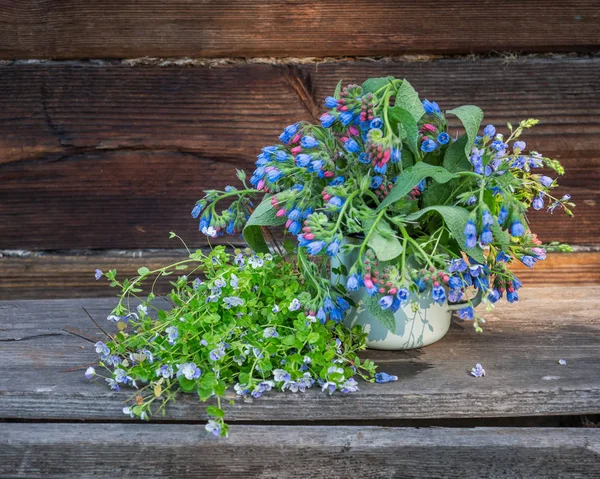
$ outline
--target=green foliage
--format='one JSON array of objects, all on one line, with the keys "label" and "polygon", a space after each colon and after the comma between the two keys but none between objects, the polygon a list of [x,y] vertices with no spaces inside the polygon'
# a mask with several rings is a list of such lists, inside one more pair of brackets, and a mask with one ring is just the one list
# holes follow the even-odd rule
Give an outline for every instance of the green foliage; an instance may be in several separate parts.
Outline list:
[{"label": "green foliage", "polygon": [[258,206],[247,221],[243,231],[244,238],[248,245],[256,252],[268,253],[269,249],[264,238],[262,227],[277,226],[285,223],[285,217],[276,217],[276,211],[271,204],[269,200],[271,195],[265,195],[262,202]]},{"label": "green foliage", "polygon": [[468,140],[465,145],[464,150],[466,155],[469,156],[471,152],[483,118],[483,112],[479,107],[472,105],[465,105],[448,111],[447,114],[452,114],[458,117],[465,129]]},{"label": "green foliage", "polygon": [[379,306],[377,296],[371,296],[367,295],[363,300],[364,305],[368,311],[390,331],[390,332],[395,333],[396,331],[396,321],[392,312],[388,309],[384,310]]},{"label": "green foliage", "polygon": [[461,171],[471,171],[472,166],[467,157],[466,150],[469,139],[467,135],[463,135],[456,141],[451,144],[447,149],[444,156],[443,165],[449,172],[454,173]]},{"label": "green foliage", "polygon": [[403,80],[396,92],[395,99],[395,105],[400,107],[409,112],[413,117],[417,123],[425,113],[423,106],[418,94],[412,86],[407,80]]},{"label": "green foliage", "polygon": [[418,156],[419,152],[417,143],[418,139],[418,128],[417,123],[412,113],[399,106],[395,106],[388,109],[388,120],[392,132],[397,133],[398,138],[406,145],[413,155]]},{"label": "green foliage", "polygon": [[[370,381],[375,369],[372,363],[360,363],[356,353],[364,348],[365,335],[358,328],[352,332],[342,325],[331,321],[322,323],[308,312],[311,296],[306,291],[305,280],[293,264],[267,254],[236,251],[234,256],[228,255],[220,245],[207,256],[198,251],[190,255],[189,259],[152,271],[140,267],[140,276],[120,283],[112,272],[106,274],[121,289],[120,300],[109,318],[118,322],[119,333],[96,345],[100,355],[100,364],[108,373],[95,372],[94,377],[103,378],[114,388],[127,386],[135,388],[132,404],[123,411],[144,420],[157,413],[164,414],[167,403],[175,399],[177,391],[197,394],[201,401],[211,401],[206,411],[211,420],[206,428],[214,434],[226,436],[225,412],[220,402],[230,387],[241,396],[252,395],[256,398],[272,389],[304,391],[321,378],[340,389],[355,386],[347,382],[356,374]],[[132,300],[144,297],[132,291],[142,291],[144,281],[168,272],[175,272],[185,265],[194,275],[177,277],[167,302],[157,300],[152,292],[135,308]]]},{"label": "green foliage", "polygon": [[364,94],[369,93],[374,93],[389,84],[395,79],[391,76],[386,77],[376,78],[371,78],[365,81],[362,85],[362,89]]},{"label": "green foliage", "polygon": [[[368,246],[373,249],[377,258],[381,261],[389,261],[399,256],[402,252],[402,246],[396,235],[395,231],[391,227],[387,221],[383,220],[379,220],[368,240]],[[374,220],[367,220],[365,223],[365,234],[368,234],[373,225]]]}]

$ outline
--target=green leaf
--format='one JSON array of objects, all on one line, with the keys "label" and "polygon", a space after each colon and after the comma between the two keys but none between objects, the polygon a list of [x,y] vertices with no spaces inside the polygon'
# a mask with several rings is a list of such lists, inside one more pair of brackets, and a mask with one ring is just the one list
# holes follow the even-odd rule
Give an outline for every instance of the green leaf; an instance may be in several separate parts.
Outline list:
[{"label": "green leaf", "polygon": [[[380,261],[389,261],[399,256],[402,252],[402,246],[394,231],[390,226],[388,222],[382,219],[376,226],[374,231],[368,241],[368,246],[371,247]],[[366,232],[367,232],[371,229],[374,220],[365,222]]]},{"label": "green leaf", "polygon": [[483,112],[479,107],[472,105],[465,105],[446,112],[448,114],[452,114],[458,117],[465,129],[468,140],[465,146],[464,150],[467,157],[470,155],[483,118]]},{"label": "green leaf", "polygon": [[404,79],[396,93],[395,104],[409,112],[417,122],[418,122],[425,112],[418,94],[409,82]]},{"label": "green leaf", "polygon": [[377,296],[376,295],[372,296],[367,296],[362,300],[367,310],[389,330],[390,332],[395,333],[396,327],[396,321],[393,314],[389,309],[385,310],[382,310],[378,303]]},{"label": "green leaf", "polygon": [[388,77],[373,78],[367,79],[362,85],[363,90],[363,94],[370,93],[374,93],[383,87],[392,82],[395,78],[392,76],[386,76]]},{"label": "green leaf", "polygon": [[343,80],[341,78],[337,85],[334,92],[334,98],[339,99],[340,97],[341,89]]},{"label": "green leaf", "polygon": [[261,228],[263,226],[277,226],[285,223],[286,217],[277,217],[276,212],[269,200],[271,195],[265,195],[262,201],[254,211],[248,220],[243,230],[243,236],[247,244],[256,252],[268,253],[269,249],[264,238]]},{"label": "green leaf", "polygon": [[187,379],[182,375],[178,377],[178,380],[181,390],[186,393],[190,393],[194,391],[196,388],[196,381],[194,380],[189,380]]},{"label": "green leaf", "polygon": [[444,156],[443,165],[446,169],[452,173],[463,171],[471,171],[472,166],[468,159],[468,154],[465,154],[468,139],[467,135],[463,135],[456,141],[451,144],[446,151]]},{"label": "green leaf", "polygon": [[404,142],[415,157],[419,157],[419,152],[417,144],[418,140],[418,128],[416,120],[410,112],[403,108],[398,106],[395,106],[388,109],[388,121],[392,132],[397,133],[400,139]]},{"label": "green leaf", "polygon": [[430,211],[434,211],[441,215],[447,227],[458,243],[463,251],[464,251],[472,258],[481,263],[485,262],[485,258],[483,254],[483,250],[478,246],[471,248],[467,248],[466,243],[466,238],[464,234],[464,229],[470,215],[469,211],[464,208],[456,206],[431,206],[407,216],[405,220],[414,221]]},{"label": "green leaf", "polygon": [[437,205],[445,205],[460,179],[453,179],[447,183],[435,185],[435,187],[427,188],[424,190],[421,196],[422,206],[427,207]]},{"label": "green leaf", "polygon": [[377,208],[378,211],[388,206],[398,200],[406,196],[422,179],[429,177],[433,178],[437,183],[445,183],[456,177],[441,166],[435,166],[421,162],[413,166],[408,168],[401,174],[396,183],[388,195]]},{"label": "green leaf", "polygon": [[144,276],[150,273],[150,270],[146,267],[140,267],[137,271],[138,275],[143,276]]},{"label": "green leaf", "polygon": [[208,406],[206,409],[207,414],[216,417],[220,418],[224,418],[224,411],[221,409],[215,406]]}]

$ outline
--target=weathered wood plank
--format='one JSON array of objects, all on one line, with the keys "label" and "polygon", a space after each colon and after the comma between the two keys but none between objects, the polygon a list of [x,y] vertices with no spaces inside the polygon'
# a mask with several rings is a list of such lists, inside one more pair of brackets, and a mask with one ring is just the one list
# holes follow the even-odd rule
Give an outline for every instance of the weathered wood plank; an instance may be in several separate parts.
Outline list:
[{"label": "weathered wood plank", "polygon": [[[87,255],[72,253],[33,255],[22,257],[0,256],[0,300],[19,299],[33,299],[105,297],[112,292],[104,281],[95,281],[92,274],[96,268],[106,271],[115,268],[122,278],[135,276],[138,267],[145,266],[154,269],[179,261],[186,252],[181,250],[139,251],[131,251],[100,253]],[[513,266],[519,277],[527,287],[540,287],[559,284],[563,286],[600,284],[600,252],[579,252],[570,254],[549,254],[546,260],[537,264],[532,270],[517,263]],[[156,291],[166,292],[171,289],[167,278],[161,278],[157,283]]]},{"label": "weathered wood plank", "polygon": [[498,123],[534,115],[543,122],[525,138],[531,147],[561,158],[568,169],[560,193],[568,190],[578,204],[575,221],[559,215],[532,214],[533,226],[542,239],[598,245],[600,216],[598,207],[600,159],[597,153],[597,139],[600,134],[600,58],[564,58],[560,59],[531,59],[505,64],[500,59],[479,61],[445,60],[430,62],[345,62],[303,66],[237,65],[212,68],[132,68],[115,65],[65,64],[0,66],[0,248],[21,249],[124,248],[174,247],[165,233],[174,229],[192,242],[205,242],[188,216],[190,207],[205,187],[222,187],[232,181],[235,168],[252,168],[252,161],[261,146],[274,142],[282,126],[295,120],[310,119],[323,97],[332,91],[336,80],[359,81],[369,76],[392,74],[410,79],[426,98],[438,100],[444,109],[465,103],[478,103],[486,110],[486,121]]},{"label": "weathered wood plank", "polygon": [[115,471],[126,477],[275,477],[279,478],[306,477],[372,478],[393,477],[420,478],[523,477],[536,478],[581,477],[600,477],[600,429],[542,428],[484,428],[462,429],[430,428],[423,429],[403,428],[325,426],[233,426],[228,439],[217,439],[206,434],[201,425],[105,424],[20,424],[0,423],[0,476],[17,478],[56,477],[64,478],[115,477]]},{"label": "weathered wood plank", "polygon": [[597,2],[593,0],[569,0],[558,3],[546,0],[524,2],[501,1],[482,4],[463,0],[456,2],[445,0],[437,2],[434,9],[428,10],[411,1],[354,1],[351,7],[344,1],[298,1],[266,0],[250,2],[244,0],[208,2],[171,1],[167,4],[155,1],[104,1],[100,6],[81,0],[23,0],[17,3],[4,0],[0,3],[0,58],[126,58],[143,56],[242,57],[269,56],[357,56],[396,55],[406,53],[459,53],[501,51],[538,52],[593,51],[598,49],[600,36]]},{"label": "weathered wood plank", "polygon": [[[299,421],[426,419],[555,415],[600,413],[600,359],[597,353],[600,345],[600,288],[596,287],[523,288],[519,305],[500,304],[493,312],[484,313],[488,321],[484,334],[476,334],[470,323],[455,323],[444,340],[419,351],[403,352],[369,352],[364,354],[376,361],[382,370],[399,376],[399,381],[382,385],[362,383],[360,392],[349,395],[335,394],[331,396],[312,389],[304,394],[274,393],[257,400],[238,400],[232,405],[225,405],[227,416],[234,421]],[[115,392],[100,384],[89,384],[83,376],[84,369],[68,372],[64,370],[93,363],[97,358],[92,344],[65,331],[67,327],[75,328],[87,335],[99,337],[98,332],[82,310],[83,305],[99,320],[106,316],[116,301],[109,299],[88,300],[8,301],[0,303],[0,315],[3,319],[0,333],[0,418],[128,420],[120,411],[129,391]],[[167,419],[181,421],[205,418],[204,407],[195,397],[183,396],[167,409]],[[481,380],[471,377],[468,372],[478,361],[487,369],[487,376]],[[567,359],[567,367],[557,364],[560,358]]]}]

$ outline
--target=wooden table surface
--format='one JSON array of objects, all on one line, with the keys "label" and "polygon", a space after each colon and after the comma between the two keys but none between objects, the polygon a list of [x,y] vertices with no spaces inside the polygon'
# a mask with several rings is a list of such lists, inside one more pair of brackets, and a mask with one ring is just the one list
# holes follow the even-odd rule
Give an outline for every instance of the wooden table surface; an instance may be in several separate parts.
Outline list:
[{"label": "wooden table surface", "polygon": [[[322,476],[335,477],[554,477],[564,476],[600,477],[600,429],[575,425],[593,425],[600,415],[600,287],[523,288],[519,304],[502,304],[485,315],[487,322],[483,335],[474,332],[471,323],[454,323],[445,339],[424,349],[405,352],[365,352],[379,364],[379,369],[399,376],[399,381],[383,385],[362,383],[358,394],[330,396],[315,389],[303,393],[272,393],[257,400],[238,400],[224,409],[232,426],[229,439],[219,440],[204,432],[204,405],[187,394],[167,408],[167,415],[145,423],[130,419],[121,412],[128,391],[117,392],[83,378],[84,366],[97,360],[92,340],[101,336],[81,307],[97,318],[106,317],[115,299],[91,299],[0,302],[0,477],[68,477],[111,476],[117,470],[125,476],[160,477],[164,475],[222,477],[253,474],[270,477]],[[478,362],[488,371],[485,378],[470,377],[469,370]]]}]

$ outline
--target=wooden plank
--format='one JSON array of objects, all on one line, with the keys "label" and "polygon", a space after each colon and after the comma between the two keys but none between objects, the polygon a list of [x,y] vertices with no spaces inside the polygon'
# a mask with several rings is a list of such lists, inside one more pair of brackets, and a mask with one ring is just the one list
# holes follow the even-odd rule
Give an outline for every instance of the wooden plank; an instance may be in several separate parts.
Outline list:
[{"label": "wooden plank", "polygon": [[[402,352],[369,352],[364,354],[376,361],[382,370],[399,377],[399,381],[383,385],[360,383],[360,392],[350,395],[334,394],[330,396],[315,389],[302,393],[271,393],[258,400],[240,399],[225,406],[227,417],[233,421],[329,421],[462,418],[583,414],[600,414],[600,359],[597,353],[600,342],[600,287],[555,287],[522,289],[520,303],[512,305],[504,303],[485,315],[487,322],[483,335],[475,333],[470,323],[455,323],[442,341],[418,351]],[[96,319],[102,320],[115,304],[115,299],[90,299],[86,300],[8,301],[0,303],[0,315],[3,319],[0,337],[0,418],[26,419],[129,420],[120,410],[131,391],[116,392],[99,383],[90,384],[83,376],[84,366],[97,360],[93,344],[65,331],[67,327],[75,328],[87,335],[99,337],[98,331],[81,309],[84,305]],[[183,396],[167,409],[167,420],[203,420],[205,407],[195,397]],[[469,371],[478,362],[486,368],[487,376],[482,379],[471,378]],[[558,365],[558,359],[567,359],[567,366]],[[76,371],[63,372],[78,366],[83,368]]]},{"label": "wooden plank", "polygon": [[260,147],[274,142],[282,126],[297,120],[310,119],[325,95],[331,92],[338,77],[350,82],[387,74],[409,78],[426,98],[438,100],[444,109],[468,102],[479,104],[486,110],[486,121],[498,123],[536,115],[543,122],[525,138],[530,146],[562,159],[568,170],[559,193],[569,191],[578,205],[574,221],[560,215],[532,214],[533,227],[544,241],[568,241],[578,244],[599,244],[599,202],[600,158],[597,153],[597,139],[600,134],[600,58],[561,58],[557,59],[528,59],[506,64],[499,60],[442,60],[431,62],[342,62],[296,67],[242,64],[211,68],[132,68],[111,64],[59,63],[0,67],[0,222],[0,249],[171,248],[167,232],[174,229],[191,243],[205,244],[205,239],[196,233],[197,224],[189,219],[189,211],[205,187],[222,187],[233,181],[235,168],[253,168],[252,162]]},{"label": "wooden plank", "polygon": [[325,426],[233,426],[229,438],[220,440],[208,435],[200,425],[114,424],[18,424],[2,423],[0,429],[0,476],[17,478],[54,477],[67,478],[114,477],[116,470],[124,477],[273,477],[281,478],[304,477],[389,477],[426,478],[515,477],[541,478],[576,477],[600,477],[597,465],[600,458],[600,429],[544,428],[484,428],[462,429],[432,428],[421,429],[403,428]]},{"label": "wooden plank", "polygon": [[[183,250],[133,251],[97,253],[87,255],[72,253],[33,255],[21,257],[6,256],[0,258],[0,300],[19,299],[43,299],[105,297],[111,292],[105,281],[95,281],[93,275],[95,268],[105,271],[115,268],[123,278],[135,276],[138,267],[145,266],[154,269],[173,263],[181,259],[186,254]],[[600,252],[578,252],[570,254],[550,253],[545,261],[537,263],[535,268],[529,269],[516,262],[513,267],[519,277],[527,287],[542,287],[552,285],[563,285],[563,286],[600,284]],[[157,291],[166,292],[171,289],[167,278],[162,278],[157,283]]]},{"label": "wooden plank", "polygon": [[100,6],[81,0],[23,0],[17,3],[4,0],[0,3],[0,58],[125,58],[145,56],[238,57],[273,56],[370,56],[412,53],[460,53],[502,51],[536,52],[597,51],[600,38],[598,4],[593,0],[568,0],[558,3],[546,0],[523,2],[504,1],[480,3],[444,0],[436,3],[435,8],[425,11],[422,6],[408,0],[398,1],[386,0],[375,3],[365,0],[353,1],[351,8],[342,0],[304,1],[263,0],[256,2],[222,0],[209,2],[170,1],[168,5],[154,1],[104,1]]}]

